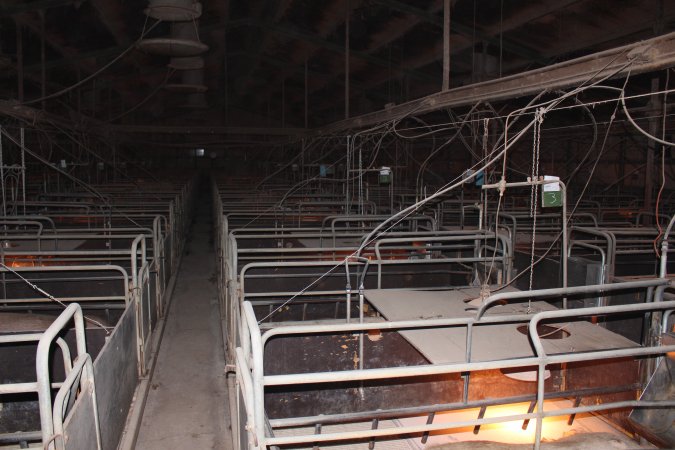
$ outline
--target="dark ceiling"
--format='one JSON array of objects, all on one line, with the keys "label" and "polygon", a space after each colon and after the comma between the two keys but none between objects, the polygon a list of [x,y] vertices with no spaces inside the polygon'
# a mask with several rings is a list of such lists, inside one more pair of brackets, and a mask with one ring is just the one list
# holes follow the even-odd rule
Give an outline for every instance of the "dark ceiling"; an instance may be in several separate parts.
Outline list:
[{"label": "dark ceiling", "polygon": [[[162,85],[180,80],[180,72],[167,69],[168,57],[146,54],[134,48],[77,89],[47,101],[45,109],[59,114],[76,111],[99,120],[125,124],[182,124],[287,127],[319,126],[345,117],[345,31],[349,16],[349,112],[352,116],[384,108],[386,103],[398,103],[441,90],[442,70],[443,0],[398,1],[394,0],[203,0],[203,13],[199,20],[200,39],[210,47],[204,55],[207,108],[184,108],[184,94],[166,91]],[[515,73],[673,31],[675,23],[675,1],[662,0],[452,0],[450,38],[450,88]],[[0,80],[0,97],[7,99],[18,99],[17,25],[21,27],[25,101],[41,97],[42,37],[45,45],[46,95],[61,90],[100,70],[129,48],[153,22],[143,12],[147,2],[139,0],[1,0],[0,5],[0,65],[4,66]],[[160,37],[169,34],[169,24],[164,21],[151,30],[147,37]]]}]

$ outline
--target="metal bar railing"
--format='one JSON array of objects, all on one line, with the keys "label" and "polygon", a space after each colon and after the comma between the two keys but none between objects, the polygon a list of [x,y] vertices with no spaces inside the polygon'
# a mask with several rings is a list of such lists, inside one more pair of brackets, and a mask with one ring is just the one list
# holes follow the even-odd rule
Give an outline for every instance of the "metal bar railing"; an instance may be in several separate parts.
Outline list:
[{"label": "metal bar railing", "polygon": [[[391,436],[412,433],[421,433],[516,420],[537,420],[540,424],[544,417],[576,414],[625,407],[663,407],[674,406],[675,402],[651,402],[629,401],[608,403],[603,405],[580,406],[554,411],[543,411],[543,401],[545,397],[543,390],[544,369],[548,364],[657,355],[675,350],[675,346],[657,346],[546,355],[535,327],[540,321],[561,318],[618,314],[629,312],[672,311],[675,307],[675,301],[654,303],[544,312],[533,315],[491,316],[483,317],[481,310],[472,318],[464,318],[404,321],[375,323],[278,327],[261,334],[251,304],[245,301],[242,311],[244,326],[242,339],[247,343],[240,349],[244,358],[251,362],[252,388],[254,405],[253,418],[260,445],[283,445]],[[265,437],[265,429],[261,424],[265,419],[263,402],[265,387],[325,383],[351,382],[454,373],[531,366],[539,366],[538,409],[532,413],[450,423],[435,423],[384,430],[368,430],[352,432],[282,437]],[[420,366],[354,370],[336,372],[304,373],[265,376],[263,370],[263,353],[265,345],[271,337],[296,334],[337,333],[362,332],[373,329],[378,330],[429,327],[466,326],[478,323],[482,324],[512,322],[517,320],[529,322],[528,326],[531,339],[537,342],[536,356],[502,360],[457,363],[453,364],[439,364]],[[644,282],[622,283],[618,285],[605,285],[582,287],[587,289],[582,291],[577,288],[557,289],[556,295],[596,294],[629,289],[640,289],[668,285],[668,280],[651,280]],[[550,290],[528,292],[528,296],[546,298],[553,294]],[[535,448],[539,446],[541,435],[535,439]],[[519,293],[510,293],[517,299]]]},{"label": "metal bar railing", "polygon": [[[5,274],[9,274],[12,272],[16,272],[20,274],[34,273],[67,272],[81,271],[86,272],[92,271],[97,272],[111,271],[120,272],[122,282],[123,280],[124,296],[122,299],[125,304],[129,304],[130,300],[129,292],[130,292],[129,276],[127,271],[123,267],[114,265],[75,265],[71,266],[52,266],[30,267],[15,267],[10,270],[0,267],[0,273]],[[42,301],[49,302],[53,302],[52,300],[43,298]],[[5,284],[10,280],[4,279]],[[111,296],[117,299],[118,296]],[[4,304],[5,299],[2,300]],[[101,297],[107,299],[107,297]]]},{"label": "metal bar railing", "polygon": [[42,440],[44,444],[50,442],[53,434],[52,405],[49,365],[49,358],[52,342],[56,339],[58,334],[72,321],[74,322],[77,354],[76,359],[86,354],[86,338],[84,324],[84,317],[81,309],[78,304],[74,303],[69,305],[56,319],[43,334],[38,344],[36,358],[37,389],[39,405]]},{"label": "metal bar railing", "polygon": [[[675,301],[586,308],[571,310],[544,311],[536,314],[530,322],[528,332],[538,358],[537,401],[537,418],[535,442],[535,448],[539,448],[541,441],[542,429],[544,417],[576,414],[628,407],[640,407],[644,406],[663,407],[675,407],[675,401],[650,402],[636,401],[620,401],[607,403],[599,405],[581,406],[548,412],[544,412],[544,373],[548,365],[573,362],[657,355],[675,351],[675,345],[604,350],[600,351],[569,354],[548,355],[537,330],[539,322],[557,319],[566,319],[593,316],[600,316],[615,315],[636,312],[672,311],[675,307]],[[600,292],[607,291],[600,288]]]},{"label": "metal bar railing", "polygon": [[95,385],[93,364],[89,354],[84,354],[79,356],[70,372],[59,389],[55,397],[52,415],[53,419],[53,429],[54,433],[51,438],[57,449],[61,450],[66,448],[64,424],[66,416],[72,407],[79,389],[80,394],[89,391],[97,450],[102,449],[100,427],[98,413],[98,408]]}]

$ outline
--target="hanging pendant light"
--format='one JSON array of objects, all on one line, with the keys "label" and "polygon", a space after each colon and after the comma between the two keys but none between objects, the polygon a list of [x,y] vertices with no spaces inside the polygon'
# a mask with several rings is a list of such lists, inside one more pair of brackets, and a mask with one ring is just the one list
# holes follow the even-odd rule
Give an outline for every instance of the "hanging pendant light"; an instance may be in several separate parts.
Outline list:
[{"label": "hanging pendant light", "polygon": [[181,83],[176,83],[166,84],[165,89],[172,92],[181,93],[202,93],[208,90],[204,83],[204,73],[203,69],[199,69],[195,70],[186,70],[181,73]]},{"label": "hanging pendant light", "polygon": [[184,21],[191,21],[200,17],[202,12],[202,7],[201,3],[193,0],[150,0],[148,6],[144,11],[147,16],[160,20],[169,22]]},{"label": "hanging pendant light", "polygon": [[192,57],[172,57],[168,66],[170,68],[181,71],[186,70],[194,70],[203,69],[205,64],[203,57],[197,56]]},{"label": "hanging pendant light", "polygon": [[191,21],[189,22],[176,22],[171,24],[171,36],[163,38],[150,38],[141,40],[138,45],[140,49],[148,53],[176,57],[185,57],[196,56],[203,53],[208,50],[208,46],[199,40],[198,31],[198,21]]}]

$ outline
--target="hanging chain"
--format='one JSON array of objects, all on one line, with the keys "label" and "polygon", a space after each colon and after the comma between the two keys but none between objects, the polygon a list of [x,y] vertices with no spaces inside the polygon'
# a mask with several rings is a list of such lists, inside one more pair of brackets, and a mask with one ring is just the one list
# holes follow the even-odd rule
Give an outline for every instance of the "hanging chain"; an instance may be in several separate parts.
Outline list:
[{"label": "hanging chain", "polygon": [[[538,136],[538,123],[539,109],[535,113],[535,122],[533,130],[532,158],[531,167],[530,182],[536,181],[535,174],[535,167],[537,159],[536,159]],[[535,207],[535,184],[531,184],[530,206],[529,217],[533,219]]]},{"label": "hanging chain", "polygon": [[483,155],[481,156],[485,157],[487,153],[488,139],[489,122],[489,118],[484,118],[483,121],[484,130],[483,131],[483,136],[482,145]]},{"label": "hanging chain", "polygon": [[[531,247],[531,255],[529,279],[529,289],[531,292],[533,285],[533,279],[536,237],[537,211],[538,188],[540,152],[541,126],[543,119],[544,112],[542,107],[535,112],[535,119],[533,143],[533,152],[532,175],[531,179],[532,183],[530,213],[533,219]],[[531,297],[528,301],[528,313],[532,312],[531,305]]]}]

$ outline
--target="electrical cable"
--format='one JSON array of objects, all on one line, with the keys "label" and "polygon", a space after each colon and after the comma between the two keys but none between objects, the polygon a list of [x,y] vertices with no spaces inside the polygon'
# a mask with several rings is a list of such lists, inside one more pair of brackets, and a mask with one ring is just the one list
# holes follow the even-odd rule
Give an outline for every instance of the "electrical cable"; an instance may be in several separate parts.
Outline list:
[{"label": "electrical cable", "polygon": [[[50,294],[38,286],[28,280],[24,277],[18,272],[13,269],[2,262],[0,262],[0,267],[1,267],[10,272],[16,276],[24,282],[30,287],[37,292],[43,295],[49,299],[55,302],[64,308],[67,308],[67,304]],[[111,333],[109,332],[115,327],[108,327],[104,325],[100,322],[85,315],[83,315],[83,318],[99,327],[105,331],[107,335]]]},{"label": "electrical cable", "polygon": [[[119,212],[100,192],[85,182],[52,164],[38,155],[27,147],[24,147],[25,152],[44,164],[48,167],[60,173],[75,183],[81,185],[86,190],[102,200],[105,205],[109,207],[111,211],[115,210]],[[20,145],[20,143],[12,136],[3,129],[0,128],[0,134],[5,136],[16,145]],[[122,211],[120,214],[136,226],[142,228],[140,224],[124,213]]]},{"label": "electrical cable", "polygon": [[[359,256],[365,245],[367,245],[375,239],[373,236],[376,233],[388,222],[402,216],[400,220],[414,211],[420,206],[433,198],[437,197],[474,178],[478,172],[477,170],[474,174],[461,181],[450,186],[450,187],[441,189],[431,196],[399,212],[383,222],[368,234],[361,245],[357,250],[356,255]],[[533,126],[535,121],[532,121],[518,133],[509,146],[506,130],[508,127],[509,118],[514,112],[523,111],[532,107],[529,105],[509,114],[504,132],[504,144],[503,149],[480,170],[485,170],[500,158],[503,157],[506,162],[506,154],[508,149],[519,140],[521,136]],[[536,106],[541,107],[545,107],[543,112],[545,113],[570,96],[590,88],[600,88],[623,91],[623,89],[614,88],[603,86],[597,86],[597,84],[602,82],[611,77],[612,73],[590,85],[585,86],[586,82],[580,87],[560,97]],[[633,61],[629,61],[627,64],[617,69],[617,73],[627,67]],[[625,81],[627,84],[630,75],[630,71]],[[543,91],[537,98],[547,92]],[[584,191],[590,181],[590,177],[585,187]],[[553,243],[547,252],[553,247]],[[605,135],[605,142],[606,140],[608,135]],[[504,164],[504,173],[505,171],[505,162]],[[543,259],[542,257],[537,263]],[[509,284],[511,284],[515,278]]]},{"label": "electrical cable", "polygon": [[[455,134],[451,137],[445,142],[433,150],[429,155],[423,162],[418,171],[416,182],[416,191],[421,191],[423,183],[423,176],[426,166],[433,156],[435,156],[439,151],[447,146],[453,142],[461,132],[466,122],[465,120],[461,120],[463,121],[457,126]],[[472,107],[466,115],[464,119],[468,119],[473,112],[480,104],[480,102],[472,106]]]},{"label": "electrical cable", "polygon": [[639,132],[645,136],[649,139],[665,146],[675,146],[675,142],[666,141],[665,139],[661,139],[657,137],[650,134],[639,126],[632,117],[629,112],[627,108],[625,103],[625,99],[622,94],[621,99],[621,103],[623,111],[631,125]]},{"label": "electrical cable", "polygon": [[[595,171],[604,151],[610,132],[612,124],[619,106],[619,100],[615,100],[617,103],[610,119],[609,125],[607,127],[603,142],[593,167],[572,211],[565,220],[564,226],[567,227],[571,221],[582,199]],[[535,266],[545,259],[563,234],[561,230],[548,248],[535,262],[524,269],[507,283],[494,290],[493,293],[501,290],[509,286],[526,273],[533,271]],[[623,89],[601,86],[596,86],[596,88],[606,88],[612,90],[622,91]],[[627,83],[630,72],[629,73],[624,84],[624,90]]]},{"label": "electrical cable", "polygon": [[[75,127],[60,126],[54,121],[47,119],[46,123],[54,127],[57,131],[65,135],[80,146],[80,149],[85,149],[98,159],[112,167],[118,173],[129,180],[142,190],[140,186],[126,173],[118,169],[115,164],[112,164],[90,149],[85,144],[78,140],[72,135],[67,133],[64,128],[68,128],[75,132]],[[17,120],[31,127],[36,127],[35,130],[42,132],[53,145],[55,145],[64,152],[70,155],[75,159],[81,159],[77,157],[57,144],[49,135],[46,130],[27,120],[22,117],[11,115],[13,117]],[[123,158],[123,159],[148,175],[148,176],[159,183],[159,179],[154,174],[143,167],[137,165],[121,155],[118,155]],[[105,145],[109,145],[109,142],[105,141],[100,141]]]},{"label": "electrical cable", "polygon": [[[153,193],[149,193],[144,190],[141,185],[134,180],[130,175],[120,169],[114,164],[102,157],[96,152],[89,148],[89,145],[77,139],[74,135],[70,134],[53,122],[52,124],[55,128],[78,145],[80,149],[85,151],[101,162],[102,162],[113,168],[114,171],[127,179],[140,191],[152,196],[157,200],[162,200]],[[158,182],[160,181],[154,174],[139,166],[140,169],[148,174],[153,179]]]},{"label": "electrical cable", "polygon": [[68,87],[54,93],[32,100],[23,102],[22,105],[28,105],[40,102],[58,97],[84,84],[97,76],[110,67],[136,47],[144,37],[158,25],[163,21],[159,20],[142,32],[141,36],[125,50],[111,61],[87,77]]},{"label": "electrical cable", "polygon": [[[265,182],[279,173],[280,173],[297,161],[302,156],[304,152],[309,150],[306,148],[293,158],[287,163],[271,174],[262,179],[255,187],[256,190],[260,188]],[[319,142],[318,140],[313,142]]]},{"label": "electrical cable", "polygon": [[[586,160],[590,154],[594,149],[597,143],[598,132],[597,125],[594,114],[590,110],[586,105],[580,105],[590,118],[592,122],[593,128],[593,139],[591,144],[583,160],[579,163],[577,165],[571,174],[567,178],[564,182],[569,185],[571,181],[585,163]],[[574,101],[581,103],[575,96]]]},{"label": "electrical cable", "polygon": [[135,111],[146,103],[164,87],[169,80],[171,76],[175,73],[176,69],[169,68],[162,82],[157,85],[149,94],[138,103],[134,106],[118,115],[117,116],[106,121],[107,123],[111,123],[120,119]]},{"label": "electrical cable", "polygon": [[[509,120],[516,112],[521,113],[534,106],[528,106],[511,112],[507,117],[504,133],[503,148],[497,152],[498,147],[491,153],[489,161],[480,169],[473,174],[457,182],[457,178],[428,197],[398,212],[382,222],[371,231],[362,239],[362,243],[355,252],[348,256],[300,291],[289,298],[257,323],[260,323],[273,315],[333,271],[349,258],[355,256],[359,258],[363,249],[377,238],[376,234],[382,234],[381,230],[387,223],[398,220],[388,228],[390,229],[421,206],[463,184],[473,179],[479,171],[483,171],[490,167],[501,158],[504,157],[503,173],[506,173],[506,156],[508,149],[512,146],[533,126],[535,121],[532,121],[509,140],[507,132]],[[593,87],[610,78],[615,74],[632,64],[632,59],[615,71],[587,86],[585,85],[592,80],[615,60],[620,56],[618,55],[612,61],[608,62],[606,66],[600,69],[579,87],[560,97],[536,106],[543,108],[544,113],[548,112],[566,98]],[[547,92],[543,91],[536,98]],[[496,157],[491,156],[497,151]],[[516,278],[507,284],[511,284]],[[505,284],[500,290],[507,286]],[[548,251],[552,248],[553,244]]]},{"label": "electrical cable", "polygon": [[[506,132],[506,128],[504,131],[504,141],[502,150],[493,158],[488,161],[481,169],[476,169],[487,157],[475,164],[472,168],[474,173],[462,179],[462,174],[438,190],[433,194],[398,212],[384,221],[373,230],[364,238],[363,242],[357,251],[357,256],[359,256],[366,243],[370,243],[371,239],[380,230],[389,222],[400,218],[398,223],[417,209],[424,204],[443,195],[461,185],[472,180],[481,172],[492,166],[499,159],[506,154],[506,151],[513,145],[534,125],[534,121],[532,121],[516,134],[516,136],[509,141]],[[499,147],[497,147],[490,155],[496,153]],[[534,98],[539,98],[541,94]]]},{"label": "electrical cable", "polygon": [[[660,223],[659,210],[661,197],[666,184],[665,171],[665,146],[661,145],[661,185],[657,195],[655,206],[655,220],[658,231],[658,236],[653,240],[653,245],[657,258],[660,257],[660,252],[658,244],[658,241],[663,234],[663,229]],[[665,139],[666,123],[667,97],[667,93],[665,93],[663,101],[662,138]],[[668,91],[670,72],[668,69],[666,72],[665,90]]]}]

